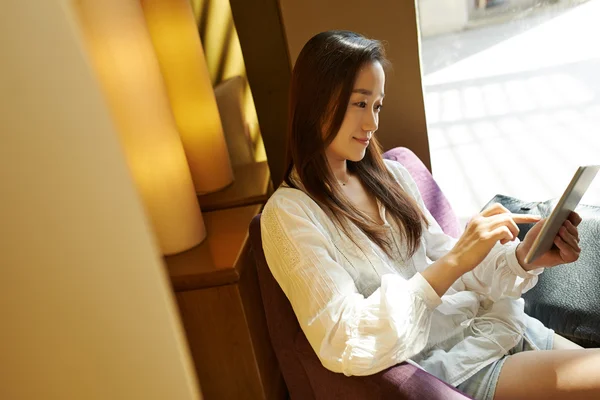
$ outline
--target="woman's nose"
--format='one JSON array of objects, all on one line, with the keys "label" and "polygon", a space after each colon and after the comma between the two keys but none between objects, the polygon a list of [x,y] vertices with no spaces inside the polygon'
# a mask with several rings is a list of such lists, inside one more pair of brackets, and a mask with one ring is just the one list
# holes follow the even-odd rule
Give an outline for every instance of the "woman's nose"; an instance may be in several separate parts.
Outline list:
[{"label": "woman's nose", "polygon": [[372,112],[364,113],[366,114],[363,120],[363,127],[362,127],[364,131],[371,131],[373,132],[377,130],[378,126],[378,115],[373,110]]}]

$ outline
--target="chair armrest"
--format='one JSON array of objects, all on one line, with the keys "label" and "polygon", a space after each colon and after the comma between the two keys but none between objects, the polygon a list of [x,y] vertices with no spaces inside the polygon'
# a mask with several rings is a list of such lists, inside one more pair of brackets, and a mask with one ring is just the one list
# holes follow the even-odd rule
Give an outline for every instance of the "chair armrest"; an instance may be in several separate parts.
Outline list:
[{"label": "chair armrest", "polygon": [[426,399],[439,400],[464,400],[470,398],[453,387],[425,371],[413,365],[407,363],[403,363],[371,376],[361,378],[370,380],[371,384],[379,387],[381,399],[398,399],[400,398],[414,400]]},{"label": "chair armrest", "polygon": [[389,368],[376,374],[367,376],[354,376],[348,377],[340,373],[335,373],[324,368],[303,333],[299,332],[295,341],[295,350],[308,377],[314,392],[316,399],[322,399],[341,398],[347,400],[397,400],[401,399],[414,400],[464,400],[470,398],[451,386],[423,370],[411,364],[403,363]]}]

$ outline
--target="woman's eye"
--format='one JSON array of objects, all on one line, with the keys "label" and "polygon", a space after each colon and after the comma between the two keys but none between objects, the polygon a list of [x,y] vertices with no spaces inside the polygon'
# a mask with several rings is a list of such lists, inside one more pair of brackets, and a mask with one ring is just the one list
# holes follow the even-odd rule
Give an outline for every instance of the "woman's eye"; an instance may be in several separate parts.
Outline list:
[{"label": "woman's eye", "polygon": [[[357,106],[361,108],[366,108],[367,106],[367,102],[356,102],[358,103],[353,103]],[[376,111],[380,111],[382,109],[383,105],[382,106],[381,104],[374,107]]]}]

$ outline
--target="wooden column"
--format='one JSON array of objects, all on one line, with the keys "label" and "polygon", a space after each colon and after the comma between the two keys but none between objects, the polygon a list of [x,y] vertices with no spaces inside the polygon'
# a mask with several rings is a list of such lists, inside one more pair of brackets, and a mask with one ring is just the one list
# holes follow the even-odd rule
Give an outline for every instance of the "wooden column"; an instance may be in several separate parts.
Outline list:
[{"label": "wooden column", "polygon": [[277,0],[230,0],[235,25],[237,29],[246,67],[247,75],[254,99],[273,184],[276,189],[282,181],[284,169],[285,149],[285,139],[287,127],[288,103],[288,97],[291,74],[291,66]]}]

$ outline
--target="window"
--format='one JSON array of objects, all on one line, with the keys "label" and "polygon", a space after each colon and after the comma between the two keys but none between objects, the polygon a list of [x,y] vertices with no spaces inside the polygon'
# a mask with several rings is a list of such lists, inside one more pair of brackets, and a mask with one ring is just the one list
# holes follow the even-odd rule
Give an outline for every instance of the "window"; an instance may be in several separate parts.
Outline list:
[{"label": "window", "polygon": [[[423,81],[433,173],[463,223],[498,193],[532,201],[541,201],[560,196],[579,165],[600,163],[600,47],[597,42],[600,37],[600,0],[575,1],[505,0],[418,0],[421,35]],[[581,203],[600,205],[600,178],[596,178]]]}]

